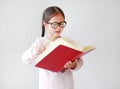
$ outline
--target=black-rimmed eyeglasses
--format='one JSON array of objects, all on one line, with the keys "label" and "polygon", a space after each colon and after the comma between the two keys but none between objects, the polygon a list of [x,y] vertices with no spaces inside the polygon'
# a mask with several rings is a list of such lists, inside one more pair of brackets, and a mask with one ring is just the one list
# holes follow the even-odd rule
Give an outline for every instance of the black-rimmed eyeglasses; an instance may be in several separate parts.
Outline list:
[{"label": "black-rimmed eyeglasses", "polygon": [[66,26],[67,22],[66,21],[62,21],[62,22],[57,23],[59,22],[51,22],[53,23],[48,22],[47,24],[50,24],[53,29],[56,29],[59,25],[59,27],[64,28]]}]

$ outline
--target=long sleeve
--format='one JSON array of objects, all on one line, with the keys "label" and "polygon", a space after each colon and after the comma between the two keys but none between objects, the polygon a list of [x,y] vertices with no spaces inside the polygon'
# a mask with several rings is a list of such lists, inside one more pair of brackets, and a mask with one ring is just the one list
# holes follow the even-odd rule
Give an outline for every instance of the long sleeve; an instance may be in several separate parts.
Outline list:
[{"label": "long sleeve", "polygon": [[28,64],[29,64],[33,61],[39,56],[36,52],[35,49],[38,45],[41,46],[42,42],[41,44],[40,39],[37,39],[28,50],[23,53],[22,58],[23,63]]}]

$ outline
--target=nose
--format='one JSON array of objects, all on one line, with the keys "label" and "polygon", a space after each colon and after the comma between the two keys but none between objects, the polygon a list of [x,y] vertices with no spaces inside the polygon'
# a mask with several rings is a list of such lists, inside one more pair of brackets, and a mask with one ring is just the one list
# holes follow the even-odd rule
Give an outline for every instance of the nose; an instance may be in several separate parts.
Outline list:
[{"label": "nose", "polygon": [[60,25],[54,30],[59,31],[61,31],[63,28],[60,27]]}]

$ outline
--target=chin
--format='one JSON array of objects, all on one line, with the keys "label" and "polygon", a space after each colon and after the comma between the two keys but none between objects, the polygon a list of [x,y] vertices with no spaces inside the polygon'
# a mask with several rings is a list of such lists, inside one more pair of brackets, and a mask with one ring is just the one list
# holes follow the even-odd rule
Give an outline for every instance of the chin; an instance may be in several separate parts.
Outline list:
[{"label": "chin", "polygon": [[60,36],[60,33],[56,33],[57,36]]},{"label": "chin", "polygon": [[56,37],[60,37],[60,33],[55,33],[56,35]]}]

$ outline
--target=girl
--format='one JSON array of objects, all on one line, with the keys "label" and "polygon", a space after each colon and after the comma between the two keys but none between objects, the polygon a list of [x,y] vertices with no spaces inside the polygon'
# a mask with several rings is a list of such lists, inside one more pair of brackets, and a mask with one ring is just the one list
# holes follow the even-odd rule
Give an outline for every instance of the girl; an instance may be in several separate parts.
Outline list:
[{"label": "girl", "polygon": [[[42,24],[42,37],[37,38],[36,40],[28,50],[23,54],[22,58],[24,63],[28,64],[34,60],[35,60],[45,49],[46,51],[45,46],[53,36],[55,33],[55,37],[51,40],[53,41],[57,41],[55,40],[61,38],[61,34],[63,30],[66,25],[67,22],[65,20],[65,16],[63,12],[59,7],[55,6],[52,6],[47,8],[46,9],[43,13]],[[73,73],[72,75],[73,70],[77,70],[78,69],[82,66],[83,62],[82,59],[78,58],[73,62],[70,61],[66,63],[64,67],[67,70],[64,70],[60,72],[54,72],[47,70],[38,68],[39,70],[39,89],[74,89]],[[45,31],[47,31],[46,35],[45,32]]]}]

